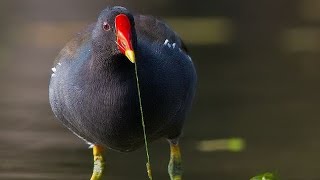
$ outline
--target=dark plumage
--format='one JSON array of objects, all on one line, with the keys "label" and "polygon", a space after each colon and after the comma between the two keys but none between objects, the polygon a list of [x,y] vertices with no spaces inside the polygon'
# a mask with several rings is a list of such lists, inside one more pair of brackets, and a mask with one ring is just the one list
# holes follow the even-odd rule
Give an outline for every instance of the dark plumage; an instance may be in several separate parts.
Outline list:
[{"label": "dark plumage", "polygon": [[130,21],[132,46],[135,54],[138,70],[147,136],[149,141],[161,138],[177,139],[181,133],[182,128],[187,112],[190,108],[195,91],[196,79],[196,74],[193,64],[181,39],[164,23],[150,16],[137,15],[133,16],[128,10],[122,7],[111,7],[101,12],[97,22],[91,25],[78,35],[65,46],[56,59],[49,87],[50,104],[55,115],[66,127],[91,144],[98,145],[124,152],[134,150],[144,145],[144,141],[136,82],[134,70],[134,66],[120,50],[116,32],[115,21],[116,16],[120,14],[126,15]]}]

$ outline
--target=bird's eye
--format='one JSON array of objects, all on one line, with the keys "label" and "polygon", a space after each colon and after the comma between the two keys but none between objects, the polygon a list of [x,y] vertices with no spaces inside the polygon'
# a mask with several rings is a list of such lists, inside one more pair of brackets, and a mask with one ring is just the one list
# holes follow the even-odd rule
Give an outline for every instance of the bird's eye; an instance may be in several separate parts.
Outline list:
[{"label": "bird's eye", "polygon": [[103,23],[103,28],[105,31],[109,31],[110,29],[110,25],[106,22]]}]

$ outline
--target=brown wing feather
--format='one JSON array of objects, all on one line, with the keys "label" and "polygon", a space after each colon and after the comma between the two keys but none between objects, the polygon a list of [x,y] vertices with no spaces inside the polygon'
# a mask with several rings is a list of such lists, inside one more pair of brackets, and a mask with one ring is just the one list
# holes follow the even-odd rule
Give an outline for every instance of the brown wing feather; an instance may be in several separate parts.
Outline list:
[{"label": "brown wing feather", "polygon": [[95,25],[95,24],[96,23],[92,24],[83,29],[81,32],[77,33],[73,39],[67,43],[63,49],[60,52],[54,61],[54,67],[62,60],[74,60],[74,56],[77,51],[77,50],[82,44],[88,42],[86,41],[90,40],[93,29]]},{"label": "brown wing feather", "polygon": [[160,20],[152,16],[142,15],[136,15],[134,16],[135,20],[135,26],[137,33],[138,37],[146,38],[152,42],[156,41],[160,43],[164,43],[167,38],[171,44],[175,42],[177,46],[186,52],[187,52],[187,49],[185,45],[181,39],[176,32],[172,31],[170,27],[167,24]]}]

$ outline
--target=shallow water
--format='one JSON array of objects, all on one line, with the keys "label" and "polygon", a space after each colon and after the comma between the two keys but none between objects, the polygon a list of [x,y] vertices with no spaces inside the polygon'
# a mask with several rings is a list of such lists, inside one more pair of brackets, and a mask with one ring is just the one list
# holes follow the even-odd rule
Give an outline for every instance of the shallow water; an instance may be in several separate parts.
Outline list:
[{"label": "shallow water", "polygon": [[[243,0],[241,4],[224,1],[208,1],[181,3],[181,1],[162,1],[151,6],[145,1],[141,0],[127,5],[138,11],[142,11],[163,17],[184,18],[191,16],[216,18],[223,17],[229,20],[233,40],[224,42],[217,41],[207,44],[189,43],[189,48],[196,64],[199,76],[198,94],[192,112],[189,116],[181,142],[185,180],[206,179],[232,180],[237,179],[244,180],[261,172],[275,171],[284,179],[320,179],[318,160],[320,150],[319,111],[319,57],[317,53],[289,54],[276,39],[287,30],[281,25],[295,22],[297,3],[289,2],[270,3],[266,0],[257,2]],[[0,5],[0,20],[6,26],[0,30],[0,152],[0,179],[4,180],[89,179],[92,168],[92,154],[87,145],[62,126],[53,116],[48,103],[48,83],[52,61],[62,47],[82,25],[94,20],[98,12],[105,5],[105,1],[94,2],[82,0],[59,1],[37,0],[16,1],[3,0]],[[105,179],[121,180],[130,179],[147,179],[145,168],[145,151],[141,149],[135,152],[124,154],[111,151],[106,152],[107,167]],[[247,147],[244,151],[236,153],[226,152],[203,152],[197,149],[197,143],[201,140],[242,136],[246,141]],[[150,151],[154,179],[168,179],[167,166],[169,155],[169,147],[165,140],[160,140],[151,144]],[[202,29],[195,28],[195,34],[202,34]],[[273,9],[272,16],[269,9]]]}]

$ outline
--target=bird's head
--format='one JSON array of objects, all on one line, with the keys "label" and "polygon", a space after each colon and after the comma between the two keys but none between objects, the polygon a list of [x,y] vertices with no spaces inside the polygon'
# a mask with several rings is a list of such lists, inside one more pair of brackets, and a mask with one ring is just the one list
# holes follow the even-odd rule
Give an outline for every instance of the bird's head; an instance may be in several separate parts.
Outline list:
[{"label": "bird's head", "polygon": [[95,27],[93,31],[92,37],[94,45],[101,51],[107,51],[112,54],[118,54],[120,53],[126,56],[128,60],[135,64],[135,54],[134,49],[136,42],[136,35],[134,25],[134,17],[126,8],[118,6],[114,6],[116,7],[111,7],[106,9],[102,11],[99,17]]}]

